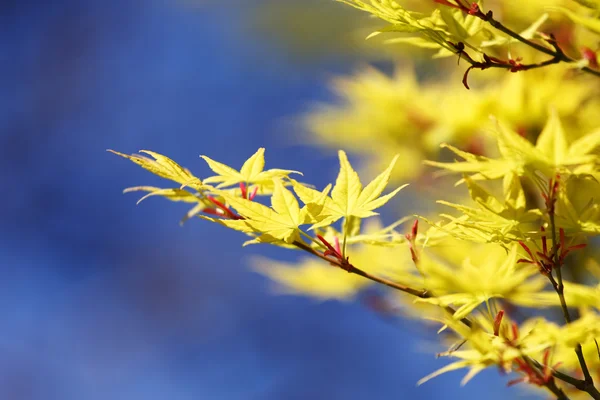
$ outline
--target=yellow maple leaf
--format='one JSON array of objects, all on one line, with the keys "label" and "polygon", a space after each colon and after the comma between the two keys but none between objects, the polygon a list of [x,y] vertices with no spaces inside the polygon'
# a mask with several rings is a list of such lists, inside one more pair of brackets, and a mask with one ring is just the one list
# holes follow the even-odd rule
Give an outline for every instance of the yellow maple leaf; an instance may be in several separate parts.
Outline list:
[{"label": "yellow maple leaf", "polygon": [[342,271],[314,257],[304,257],[297,263],[286,263],[263,258],[257,259],[253,262],[255,269],[275,282],[280,292],[287,294],[303,294],[323,300],[331,299],[344,300],[351,298],[361,289],[372,284],[372,282],[360,276]]},{"label": "yellow maple leaf", "polygon": [[596,130],[570,143],[567,138],[556,110],[551,110],[546,124],[536,141],[535,145],[509,127],[505,123],[499,122],[495,131],[500,158],[495,159],[474,155],[457,149],[448,145],[441,145],[449,149],[464,160],[450,163],[427,161],[426,164],[443,168],[451,172],[472,173],[472,179],[485,179],[489,180],[501,178],[511,172],[515,173],[519,176],[526,176],[535,177],[536,172],[540,172],[549,177],[554,176],[557,172],[568,175],[578,175],[587,174],[593,171],[598,158],[594,153],[600,146],[600,130]]},{"label": "yellow maple leaf", "polygon": [[128,159],[154,174],[163,178],[171,180],[181,184],[183,186],[188,186],[198,190],[202,187],[202,183],[200,179],[196,177],[188,170],[182,167],[177,163],[171,159],[161,154],[146,150],[140,150],[140,153],[144,153],[149,155],[155,159],[153,159],[139,155],[134,154],[130,155],[124,154],[110,149],[107,151]]},{"label": "yellow maple leaf", "polygon": [[262,204],[254,201],[235,196],[230,193],[222,191],[217,191],[227,202],[231,206],[244,218],[244,224],[240,224],[240,231],[245,226],[249,227],[258,234],[258,241],[271,243],[279,240],[289,244],[299,239],[299,226],[308,223],[309,219],[306,207],[300,208],[297,200],[291,191],[286,188],[280,180],[274,180],[274,190],[271,200],[271,207]]},{"label": "yellow maple leaf", "polygon": [[247,160],[246,160],[239,171],[222,163],[216,161],[204,155],[201,156],[207,163],[210,169],[217,174],[204,180],[205,183],[218,183],[217,188],[222,188],[235,185],[242,183],[248,185],[253,184],[258,185],[261,193],[270,192],[272,188],[273,179],[280,179],[288,176],[289,174],[294,173],[302,175],[300,172],[291,170],[277,169],[264,170],[265,163],[264,154],[265,148],[260,148]]},{"label": "yellow maple leaf", "polygon": [[321,216],[325,218],[313,225],[312,229],[329,225],[342,218],[347,218],[351,217],[364,218],[377,215],[373,210],[382,206],[386,203],[403,188],[408,184],[403,185],[386,195],[379,197],[389,181],[391,172],[399,156],[394,157],[388,168],[367,185],[364,189],[358,175],[349,162],[345,152],[339,150],[340,170],[330,197],[325,201]]}]

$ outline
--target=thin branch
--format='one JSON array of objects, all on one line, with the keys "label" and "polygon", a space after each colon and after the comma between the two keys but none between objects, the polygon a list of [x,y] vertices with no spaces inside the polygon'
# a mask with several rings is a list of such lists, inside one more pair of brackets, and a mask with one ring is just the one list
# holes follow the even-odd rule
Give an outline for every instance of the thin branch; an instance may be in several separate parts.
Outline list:
[{"label": "thin branch", "polygon": [[553,379],[548,382],[546,386],[552,393],[556,395],[557,399],[558,400],[569,400],[569,398],[560,387],[557,386],[555,381]]},{"label": "thin branch", "polygon": [[[483,12],[475,2],[469,6],[459,2],[455,5],[450,4],[443,0],[433,0],[439,3],[449,5],[462,11],[467,14],[480,19],[488,23],[493,27],[520,42],[542,53],[553,57],[551,59],[539,64],[531,64],[530,68],[520,69],[523,70],[537,68],[561,62],[572,63],[577,61],[566,55],[563,50],[559,47],[555,37],[550,33],[548,42],[554,49],[549,48],[526,38],[504,25],[499,21],[495,19],[491,10],[486,13]],[[586,66],[581,68],[582,71],[592,74],[596,76],[600,76],[600,71],[599,71]]]},{"label": "thin branch", "polygon": [[[546,381],[544,386],[546,387],[556,396],[557,400],[569,400],[569,397],[565,394],[563,390],[557,386],[555,380],[551,378],[547,381]],[[542,381],[544,381],[543,373],[544,367],[540,363],[533,359],[524,355],[522,358],[531,368]]]},{"label": "thin branch", "polygon": [[346,266],[342,266],[338,260],[330,258],[313,249],[305,243],[298,241],[292,243],[297,247],[316,256],[329,263],[337,266],[345,270],[350,273],[354,273],[362,276],[366,278],[397,290],[405,292],[420,298],[427,298],[432,297],[427,294],[427,290],[423,289],[416,289],[387,280],[383,278],[377,277],[351,265]]},{"label": "thin branch", "polygon": [[[550,49],[544,46],[525,38],[516,32],[505,26],[493,17],[493,12],[491,11],[484,13],[477,7],[466,10],[466,12],[489,23],[490,25],[511,37],[538,51],[551,56],[559,62],[573,63],[575,60],[565,54],[557,44],[556,40],[553,35],[550,35],[549,43],[553,46],[554,49]],[[586,66],[580,69],[586,72],[600,77],[600,71],[592,69]]]},{"label": "thin branch", "polygon": [[[347,261],[343,262],[337,259],[328,257],[313,249],[305,243],[298,241],[294,241],[293,245],[316,256],[321,259],[342,269],[350,273],[354,273],[370,280],[384,285],[399,291],[424,299],[433,297],[429,291],[425,289],[417,289],[388,280],[371,274],[351,264]],[[466,317],[459,320],[468,327],[472,329],[473,323]],[[445,306],[444,309],[450,314],[454,315],[455,311],[451,306]]]},{"label": "thin branch", "polygon": [[[500,31],[538,51],[556,58],[557,53],[551,49],[536,43],[530,40],[525,38],[518,33],[513,31],[505,26],[500,22],[493,17],[493,11],[488,11],[485,15],[480,9],[478,14],[471,14],[487,22],[492,26]],[[562,61],[568,61],[565,57],[561,57]]]},{"label": "thin branch", "polygon": [[457,43],[447,42],[453,46],[459,56],[460,57],[465,59],[471,66],[466,71],[463,78],[463,83],[466,88],[470,89],[467,82],[468,74],[471,69],[477,68],[483,70],[490,68],[497,68],[509,70],[511,72],[524,71],[543,67],[561,62],[561,58],[555,57],[538,63],[522,64],[519,59],[515,60],[514,59],[504,60],[483,53],[484,61],[475,61],[465,50],[464,43],[460,42]]},{"label": "thin branch", "polygon": [[[575,387],[576,389],[587,392],[592,398],[596,399],[600,399],[600,392],[593,386],[588,386],[584,380],[577,379],[569,375],[554,369],[552,369],[552,375],[556,378]],[[537,360],[531,359],[534,364],[539,368],[544,368]]]}]

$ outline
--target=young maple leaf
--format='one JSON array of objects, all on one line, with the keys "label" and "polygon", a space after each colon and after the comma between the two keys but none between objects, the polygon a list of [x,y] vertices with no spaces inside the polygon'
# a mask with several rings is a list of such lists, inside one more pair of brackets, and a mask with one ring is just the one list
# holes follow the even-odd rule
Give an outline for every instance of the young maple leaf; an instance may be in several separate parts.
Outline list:
[{"label": "young maple leaf", "polygon": [[295,193],[306,206],[310,222],[308,222],[314,224],[323,220],[335,210],[332,208],[333,201],[326,194],[323,198],[323,193],[329,193],[332,185],[328,184],[322,192],[312,188],[292,179],[289,179],[293,187]]},{"label": "young maple leaf", "polygon": [[339,150],[340,170],[330,197],[325,200],[321,213],[322,220],[313,225],[311,229],[317,228],[329,225],[342,218],[348,218],[353,216],[359,218],[364,218],[377,215],[373,210],[382,206],[408,184],[402,185],[389,194],[379,197],[389,181],[391,172],[399,156],[394,157],[388,168],[367,185],[364,189],[358,175],[349,162],[345,152]]},{"label": "young maple leaf", "polygon": [[548,176],[554,176],[558,171],[562,174],[583,175],[592,171],[599,158],[594,153],[600,146],[600,130],[596,130],[574,141],[569,143],[559,118],[555,111],[551,111],[548,121],[539,136],[535,145],[504,124],[499,122],[496,134],[498,147],[501,158],[495,159],[479,156],[464,152],[447,145],[443,145],[465,160],[451,163],[446,163],[427,161],[429,165],[440,167],[452,172],[472,173],[472,179],[499,179],[512,171],[520,176],[534,176],[537,170]]},{"label": "young maple leaf", "polygon": [[452,6],[451,10],[447,8],[436,9],[429,15],[408,10],[396,1],[390,0],[337,0],[337,1],[368,13],[391,24],[371,33],[367,38],[371,38],[380,34],[393,32],[418,34],[418,36],[401,37],[390,39],[385,43],[405,43],[419,47],[440,50],[433,56],[436,58],[449,56],[457,52],[456,48],[452,46],[452,42],[456,43],[460,42],[471,48],[470,39],[482,30],[485,22],[480,19],[467,15],[455,4],[444,0],[444,4]]},{"label": "young maple leaf", "polygon": [[522,240],[525,234],[537,231],[543,214],[537,209],[526,209],[525,195],[517,175],[512,173],[505,176],[504,189],[505,195],[504,202],[500,201],[472,179],[465,176],[464,180],[469,190],[470,196],[476,203],[476,208],[444,201],[438,201],[438,203],[454,208],[463,214],[457,218],[443,213],[442,217],[451,222],[439,227],[451,235],[466,240],[483,243],[495,242],[502,243],[508,243],[515,240]]},{"label": "young maple leaf", "polygon": [[427,280],[428,287],[437,295],[431,298],[416,300],[442,306],[451,306],[455,308],[454,319],[459,320],[467,316],[482,303],[486,302],[493,298],[502,298],[514,304],[534,306],[531,295],[540,292],[546,283],[545,278],[539,274],[538,269],[528,265],[518,264],[519,252],[519,245],[513,244],[508,247],[508,255],[505,249],[498,246],[490,245],[474,247],[475,251],[458,263],[441,262],[433,255],[423,251],[420,267]]},{"label": "young maple leaf", "polygon": [[296,171],[277,169],[264,170],[265,163],[264,154],[265,148],[260,148],[247,160],[246,160],[239,171],[219,162],[215,161],[208,157],[203,155],[201,156],[207,163],[211,170],[218,175],[204,179],[204,183],[219,183],[216,188],[222,188],[243,183],[247,185],[252,184],[258,185],[262,193],[272,190],[273,180],[287,177],[290,173],[302,174]]},{"label": "young maple leaf", "polygon": [[190,171],[182,167],[171,159],[163,155],[147,150],[140,150],[140,153],[144,153],[149,155],[154,158],[154,160],[143,156],[134,154],[130,155],[125,154],[115,151],[109,149],[108,151],[115,154],[128,159],[154,174],[163,178],[171,180],[181,184],[183,186],[188,186],[198,190],[202,187],[202,183],[200,179],[191,174]]},{"label": "young maple leaf", "polygon": [[[300,208],[297,200],[291,191],[285,188],[281,180],[274,180],[274,190],[271,200],[271,207],[249,200],[235,196],[227,192],[218,192],[227,202],[231,206],[245,219],[240,223],[235,223],[239,225],[239,230],[248,233],[248,227],[259,236],[255,242],[270,243],[281,241],[289,244],[299,239],[299,226],[309,222],[308,212],[306,207]],[[328,192],[324,192],[323,197],[324,198]],[[230,226],[229,227],[236,229],[236,227]]]},{"label": "young maple leaf", "polygon": [[566,181],[559,189],[557,194],[556,213],[557,225],[570,235],[576,235],[580,234],[593,236],[600,234],[600,204],[597,200],[597,196],[599,184],[596,178],[582,177],[584,178],[572,178]]},{"label": "young maple leaf", "polygon": [[[137,186],[124,189],[124,193],[137,191],[148,192],[147,194],[138,200],[138,204],[147,198],[153,196],[159,196],[175,202],[196,203],[194,207],[186,213],[181,222],[183,222],[210,206],[200,194],[204,187],[201,180],[193,175],[190,171],[184,168],[170,158],[157,153],[145,150],[139,151],[153,157],[153,159],[139,155],[129,155],[111,150],[108,151],[125,158],[137,164],[156,175],[179,183],[181,186],[177,188],[161,188],[150,186]],[[195,194],[183,188],[188,187],[194,189]]]},{"label": "young maple leaf", "polygon": [[277,284],[277,288],[280,293],[289,294],[308,295],[322,300],[333,299],[343,300],[351,298],[362,289],[374,283],[358,275],[346,273],[337,268],[333,268],[328,264],[315,257],[304,257],[295,263],[288,263],[262,258],[253,260],[254,268],[260,273],[268,277]]}]

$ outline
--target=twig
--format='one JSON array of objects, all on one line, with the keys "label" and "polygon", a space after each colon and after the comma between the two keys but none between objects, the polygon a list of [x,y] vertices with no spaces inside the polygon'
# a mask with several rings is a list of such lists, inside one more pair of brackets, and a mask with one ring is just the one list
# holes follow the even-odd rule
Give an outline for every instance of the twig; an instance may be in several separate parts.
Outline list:
[{"label": "twig", "polygon": [[[554,47],[554,50],[548,48],[525,38],[505,26],[500,22],[494,19],[492,10],[485,13],[485,15],[479,8],[477,13],[471,14],[489,23],[495,28],[532,48],[551,56],[559,61],[570,63],[576,61],[565,54],[558,45],[553,35],[550,35],[549,43]],[[586,66],[580,69],[586,72],[600,77],[600,71],[592,69]]]},{"label": "twig", "polygon": [[[423,299],[432,298],[432,294],[427,289],[415,289],[371,274],[351,264],[346,260],[345,262],[338,259],[328,257],[315,250],[306,244],[300,241],[294,241],[293,244],[297,247],[318,257],[323,260],[340,268],[350,273],[354,273],[370,280],[384,285],[399,291],[401,291]],[[465,325],[470,328],[473,328],[473,323],[465,317],[459,320]],[[445,306],[444,309],[452,315],[456,312],[451,306]]]},{"label": "twig", "polygon": [[[567,374],[561,372],[557,370],[553,369],[551,374],[556,378],[575,387],[576,389],[587,392],[592,398],[596,399],[600,399],[600,392],[593,386],[589,387],[584,380],[577,379]],[[533,359],[532,358],[532,362],[539,368],[544,368],[537,360]]]},{"label": "twig", "polygon": [[[464,4],[458,0],[456,5],[450,4],[443,0],[434,0],[439,3],[449,5],[458,9],[469,15],[476,17],[488,23],[493,27],[520,42],[540,52],[552,57],[552,59],[536,64],[528,64],[529,68],[518,69],[523,70],[537,68],[561,62],[572,63],[576,61],[572,58],[567,56],[559,46],[554,36],[550,33],[547,40],[554,49],[551,49],[526,38],[502,24],[502,23],[495,19],[491,10],[486,13],[483,12],[475,2],[469,6]],[[584,66],[580,70],[600,77],[600,71]],[[497,67],[511,69],[506,67],[494,66]],[[478,65],[472,68],[480,68]],[[517,72],[513,70],[512,72]]]},{"label": "twig", "polygon": [[[551,378],[545,382],[545,386],[556,396],[557,400],[569,400],[569,397],[565,394],[563,390],[557,386],[555,380]],[[544,381],[543,374],[540,372],[545,368],[540,363],[533,359],[523,355],[523,359],[531,368],[542,381]]]},{"label": "twig", "polygon": [[516,59],[503,60],[483,53],[484,61],[475,61],[465,50],[465,45],[461,42],[455,43],[447,42],[454,47],[459,57],[464,58],[471,66],[466,70],[462,81],[464,86],[468,89],[470,89],[467,82],[468,74],[472,69],[477,68],[483,70],[490,68],[497,68],[506,69],[512,72],[524,71],[543,67],[561,62],[559,58],[555,57],[539,63],[521,64],[520,59]]}]

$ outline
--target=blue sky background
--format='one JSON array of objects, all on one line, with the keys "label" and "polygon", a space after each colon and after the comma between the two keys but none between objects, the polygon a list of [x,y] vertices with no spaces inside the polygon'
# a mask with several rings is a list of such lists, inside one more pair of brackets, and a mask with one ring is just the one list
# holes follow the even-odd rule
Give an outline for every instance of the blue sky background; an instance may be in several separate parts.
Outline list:
[{"label": "blue sky background", "polygon": [[0,152],[1,182],[4,193],[0,198],[0,316],[0,398],[13,400],[188,399],[258,400],[301,399],[483,399],[526,398],[521,389],[505,389],[506,380],[493,369],[474,379],[465,389],[458,386],[462,373],[449,373],[416,389],[415,381],[443,365],[427,347],[436,337],[411,321],[385,321],[358,302],[318,302],[304,297],[273,296],[268,281],[250,270],[248,260],[253,254],[288,259],[294,254],[259,246],[241,249],[242,236],[195,220],[182,227],[178,226],[186,207],[153,198],[135,207],[136,195],[122,195],[123,187],[161,183],[140,168],[104,151],[110,147],[127,153],[149,148],[168,155],[201,176],[209,174],[200,153],[237,167],[260,146],[267,146],[267,165],[304,171],[308,181],[321,184],[334,179],[338,165],[334,151],[294,145],[302,140],[301,132],[289,130],[281,121],[307,109],[309,103],[330,98],[324,84],[330,75],[354,70],[356,61],[330,53],[308,61],[263,35],[254,34],[246,14],[253,0],[236,7],[220,2],[190,7],[174,0],[43,1],[5,0],[0,8]]}]

